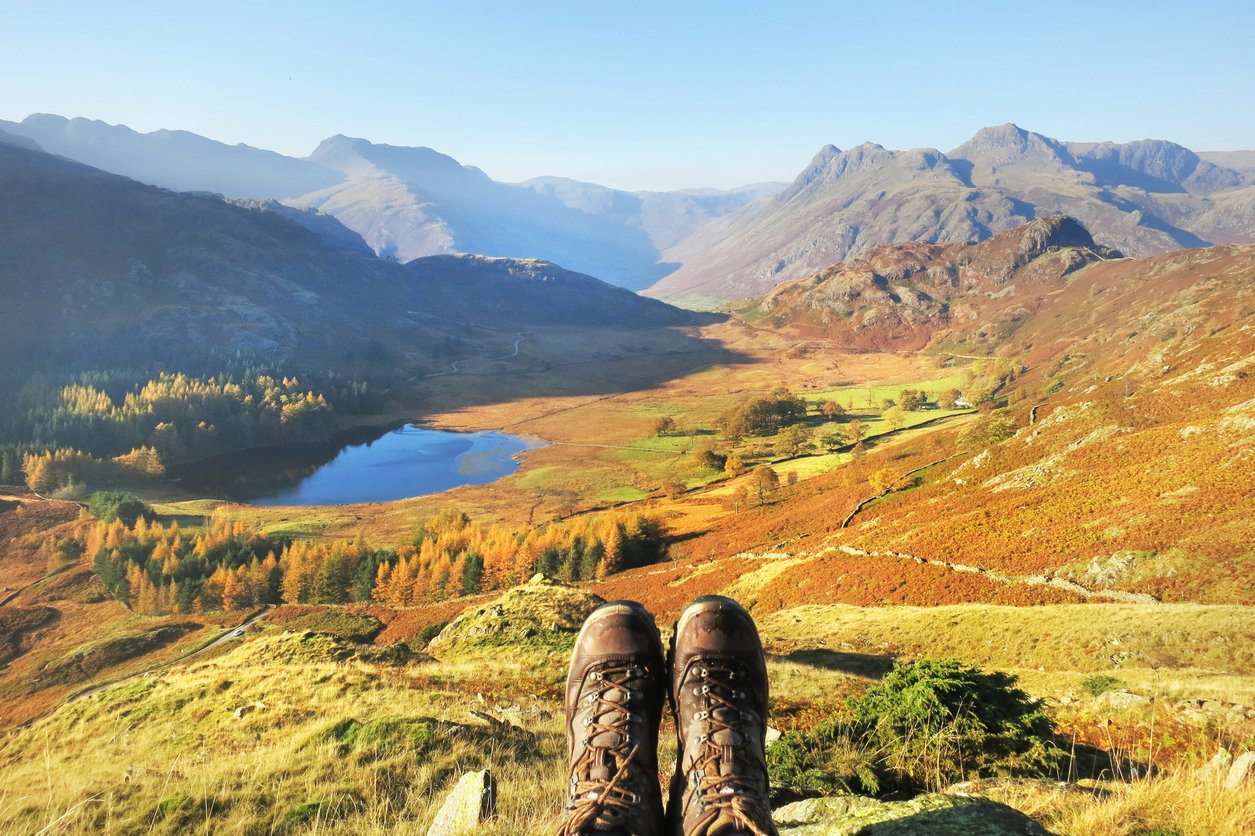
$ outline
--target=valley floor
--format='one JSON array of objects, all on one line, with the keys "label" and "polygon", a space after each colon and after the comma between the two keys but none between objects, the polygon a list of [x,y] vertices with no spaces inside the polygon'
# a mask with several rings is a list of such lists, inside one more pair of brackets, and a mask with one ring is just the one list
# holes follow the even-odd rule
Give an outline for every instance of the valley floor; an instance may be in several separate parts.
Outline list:
[{"label": "valley floor", "polygon": [[[1070,745],[1100,754],[1053,782],[992,782],[979,792],[1030,813],[1056,833],[1240,833],[1255,830],[1255,780],[1230,791],[1198,772],[1220,748],[1238,755],[1255,741],[1255,598],[1249,493],[1251,380],[1131,393],[1097,372],[1072,379],[1062,393],[1042,369],[1028,368],[993,416],[967,408],[888,414],[882,402],[909,388],[936,395],[968,384],[973,360],[944,352],[863,352],[732,321],[656,333],[556,329],[515,339],[514,348],[398,390],[389,421],[425,417],[441,429],[501,429],[546,440],[516,474],[492,484],[388,504],[307,508],[259,508],[193,496],[168,483],[144,495],[166,524],[177,521],[192,538],[214,524],[233,523],[280,537],[391,546],[410,542],[419,524],[451,509],[514,531],[623,504],[658,516],[670,529],[670,559],[583,585],[602,597],[642,599],[664,624],[698,594],[730,594],[753,608],[771,655],[774,727],[807,731],[904,659],[948,657],[1013,674],[1047,709]],[[81,508],[14,490],[0,500],[0,699],[0,828],[7,832],[424,832],[442,796],[465,770],[490,765],[501,782],[501,814],[484,833],[542,833],[555,828],[564,779],[561,692],[569,633],[492,646],[429,646],[433,633],[489,594],[424,606],[279,607],[204,653],[188,655],[238,626],[249,612],[140,616],[107,597],[88,560],[60,565],[48,547],[77,523]],[[866,448],[781,452],[766,438],[744,437],[726,451],[775,469],[784,484],[754,494],[754,474],[731,475],[694,463],[702,443],[721,440],[715,419],[748,399],[782,389],[801,396],[812,408],[802,423],[812,441],[859,420]],[[366,638],[341,635],[353,616],[379,626]],[[821,401],[836,401],[846,415],[831,423],[812,413]],[[487,725],[481,714],[502,719],[516,728]],[[675,419],[675,430],[655,431],[662,417]]]}]

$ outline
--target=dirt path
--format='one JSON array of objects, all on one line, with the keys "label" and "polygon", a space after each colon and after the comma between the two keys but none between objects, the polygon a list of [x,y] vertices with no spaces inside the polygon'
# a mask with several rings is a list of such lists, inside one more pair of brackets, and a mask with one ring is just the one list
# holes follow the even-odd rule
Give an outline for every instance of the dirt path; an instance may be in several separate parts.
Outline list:
[{"label": "dirt path", "polygon": [[1120,603],[1159,605],[1163,602],[1151,595],[1120,590],[1106,590],[1092,589],[1072,581],[1043,575],[1010,575],[982,567],[923,557],[890,550],[866,550],[843,544],[827,545],[812,551],[787,552],[774,549],[765,553],[743,552],[734,556],[738,558],[802,559],[819,557],[840,552],[852,556],[894,559],[939,567],[958,574],[976,574],[995,582],[1011,586],[1046,586],[1069,592],[1090,600],[1100,599]]}]

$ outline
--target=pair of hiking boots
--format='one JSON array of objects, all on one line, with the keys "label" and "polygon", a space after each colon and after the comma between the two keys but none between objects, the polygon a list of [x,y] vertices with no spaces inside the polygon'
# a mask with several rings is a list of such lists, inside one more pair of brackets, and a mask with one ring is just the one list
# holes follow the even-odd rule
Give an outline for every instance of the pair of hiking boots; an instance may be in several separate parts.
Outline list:
[{"label": "pair of hiking boots", "polygon": [[[672,637],[669,658],[664,658],[659,632],[651,615],[638,602],[620,601],[603,604],[588,617],[575,643],[566,692],[566,719],[570,772],[568,801],[559,835],[614,834],[621,836],[777,836],[770,814],[764,744],[768,698],[765,658],[756,628],[747,611],[729,597],[709,596],[697,600],[681,613]],[[680,752],[665,816],[658,778],[657,740],[665,693],[675,714]]]}]

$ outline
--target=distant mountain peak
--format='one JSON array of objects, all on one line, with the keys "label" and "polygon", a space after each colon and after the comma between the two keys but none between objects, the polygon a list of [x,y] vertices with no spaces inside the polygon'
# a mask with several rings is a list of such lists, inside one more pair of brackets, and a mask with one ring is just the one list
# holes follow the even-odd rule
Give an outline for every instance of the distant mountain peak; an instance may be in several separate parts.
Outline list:
[{"label": "distant mountain peak", "polygon": [[820,167],[825,165],[833,158],[842,153],[841,149],[832,144],[826,144],[817,151],[809,164],[810,167]]},{"label": "distant mountain peak", "polygon": [[1075,161],[1070,151],[1061,143],[1047,136],[1027,130],[1013,123],[982,128],[969,140],[948,154],[952,157],[995,166],[1030,160],[1037,162],[1047,160],[1057,165],[1074,166]]}]

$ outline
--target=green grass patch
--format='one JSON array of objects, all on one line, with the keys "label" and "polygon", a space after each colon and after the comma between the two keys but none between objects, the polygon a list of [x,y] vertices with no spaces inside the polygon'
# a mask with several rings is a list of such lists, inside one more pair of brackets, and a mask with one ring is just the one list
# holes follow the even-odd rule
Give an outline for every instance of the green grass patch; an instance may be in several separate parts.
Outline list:
[{"label": "green grass patch", "polygon": [[369,643],[383,630],[384,624],[371,616],[328,610],[300,615],[285,623],[283,627],[293,632],[307,632],[334,637],[357,643]]},{"label": "green grass patch", "polygon": [[603,491],[596,496],[596,499],[601,502],[631,502],[643,499],[649,495],[648,492],[639,488],[628,486],[623,486]]},{"label": "green grass patch", "polygon": [[[922,381],[887,384],[856,385],[844,386],[817,392],[804,392],[803,397],[812,404],[828,400],[833,400],[844,408],[857,410],[870,408],[879,409],[885,399],[898,400],[900,393],[907,389],[925,391],[932,398],[951,389],[963,390],[967,384],[966,372],[960,369],[941,377]],[[926,415],[936,415],[936,412],[927,412]],[[869,404],[869,393],[872,402]]]}]

